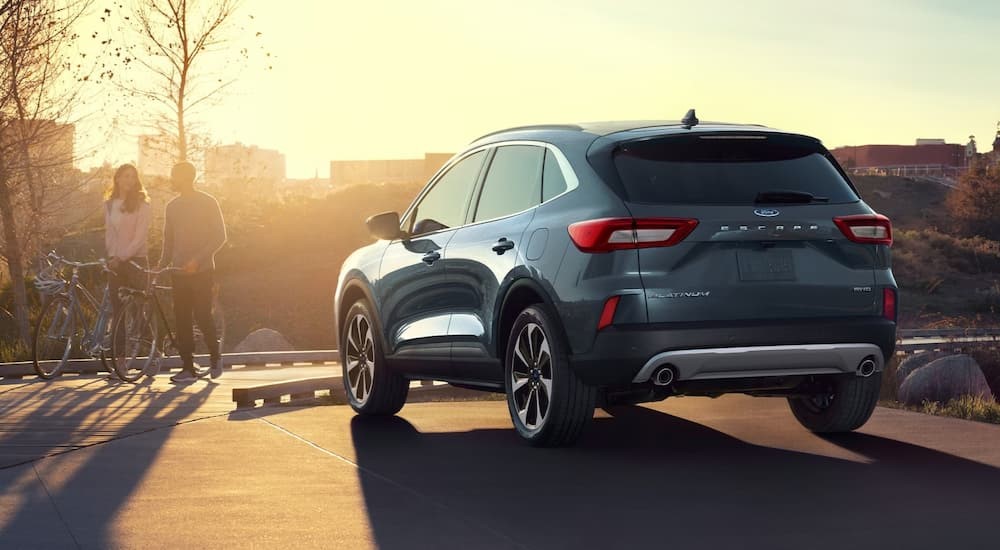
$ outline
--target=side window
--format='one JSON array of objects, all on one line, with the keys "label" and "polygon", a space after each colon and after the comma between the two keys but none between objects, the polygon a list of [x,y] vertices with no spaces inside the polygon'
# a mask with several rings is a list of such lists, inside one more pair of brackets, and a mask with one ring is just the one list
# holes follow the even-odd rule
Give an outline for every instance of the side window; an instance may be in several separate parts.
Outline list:
[{"label": "side window", "polygon": [[551,150],[546,150],[542,183],[542,203],[566,191],[567,185],[564,175],[554,154]]},{"label": "side window", "polygon": [[474,221],[482,221],[507,216],[531,208],[539,203],[541,195],[541,175],[545,148],[527,145],[499,146],[492,161],[479,198]]},{"label": "side window", "polygon": [[439,178],[410,214],[409,220],[414,221],[409,233],[414,236],[462,225],[465,217],[465,207],[476,182],[486,151],[480,151],[469,156],[457,163]]}]

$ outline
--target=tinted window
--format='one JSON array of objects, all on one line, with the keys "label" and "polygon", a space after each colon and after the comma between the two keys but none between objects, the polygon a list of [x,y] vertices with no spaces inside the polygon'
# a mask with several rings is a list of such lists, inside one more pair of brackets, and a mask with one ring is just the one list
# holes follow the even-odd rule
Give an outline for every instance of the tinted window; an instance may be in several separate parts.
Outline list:
[{"label": "tinted window", "polygon": [[850,186],[830,162],[819,144],[802,138],[731,136],[721,135],[676,137],[626,144],[615,153],[614,160],[629,201],[642,203],[715,204],[752,204],[763,195],[807,193],[814,196],[818,202],[831,203],[855,202],[859,199]]},{"label": "tinted window", "polygon": [[465,208],[476,181],[485,153],[481,151],[469,156],[457,163],[441,176],[430,190],[421,200],[409,218],[416,221],[411,228],[411,234],[417,235],[451,227],[456,227],[464,224]]},{"label": "tinted window", "polygon": [[545,148],[534,146],[511,145],[499,147],[491,163],[478,204],[475,221],[487,220],[502,217],[528,209],[538,204],[541,196],[541,175]]},{"label": "tinted window", "polygon": [[542,186],[542,202],[546,201],[566,191],[567,185],[565,178],[554,153],[547,149],[545,157]]}]

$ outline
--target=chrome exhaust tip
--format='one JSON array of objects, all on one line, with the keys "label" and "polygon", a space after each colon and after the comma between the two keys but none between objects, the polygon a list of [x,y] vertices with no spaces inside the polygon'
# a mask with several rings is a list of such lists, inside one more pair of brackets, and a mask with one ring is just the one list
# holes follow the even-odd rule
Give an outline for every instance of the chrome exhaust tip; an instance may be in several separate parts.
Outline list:
[{"label": "chrome exhaust tip", "polygon": [[874,360],[870,357],[864,359],[859,365],[857,371],[858,376],[866,378],[872,376],[875,372],[876,368],[876,364]]},{"label": "chrome exhaust tip", "polygon": [[669,386],[674,380],[674,370],[668,366],[662,366],[653,373],[652,378],[654,385],[659,386]]}]

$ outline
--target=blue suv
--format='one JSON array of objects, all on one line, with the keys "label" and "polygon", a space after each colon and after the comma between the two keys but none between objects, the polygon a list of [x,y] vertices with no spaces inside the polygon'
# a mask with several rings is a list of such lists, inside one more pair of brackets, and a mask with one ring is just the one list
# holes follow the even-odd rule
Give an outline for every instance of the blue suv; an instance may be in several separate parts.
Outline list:
[{"label": "blue suv", "polygon": [[438,379],[460,387],[505,393],[513,424],[520,435],[534,445],[567,445],[577,440],[597,406],[654,401],[677,395],[716,396],[730,392],[786,398],[795,417],[811,431],[838,432],[856,429],[869,419],[878,398],[882,368],[895,346],[897,289],[890,267],[891,223],[866,205],[837,162],[817,139],[758,126],[699,122],[692,111],[681,122],[614,122],[513,128],[483,136],[448,162],[432,179],[404,213],[377,214],[366,222],[378,241],[353,253],[342,266],[334,303],[346,391],[353,409],[363,415],[395,414],[405,403],[410,380]]}]

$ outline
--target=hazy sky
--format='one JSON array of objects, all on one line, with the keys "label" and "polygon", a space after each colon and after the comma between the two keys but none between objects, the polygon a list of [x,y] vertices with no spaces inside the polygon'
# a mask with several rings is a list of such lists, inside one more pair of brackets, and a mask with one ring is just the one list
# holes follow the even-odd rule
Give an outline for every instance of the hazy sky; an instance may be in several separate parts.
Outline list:
[{"label": "hazy sky", "polygon": [[619,119],[679,118],[688,107],[696,107],[702,120],[753,122],[815,135],[831,146],[870,143],[911,143],[920,136],[963,143],[974,133],[982,151],[989,148],[1000,112],[1000,1],[947,0],[802,2],[794,0],[701,2],[656,0],[618,1],[378,1],[246,0],[243,8],[273,56],[273,70],[263,71],[253,64],[244,71],[239,87],[203,118],[217,140],[279,149],[286,154],[289,177],[327,176],[329,160],[416,157],[427,151],[453,152],[484,132],[521,124]]}]

